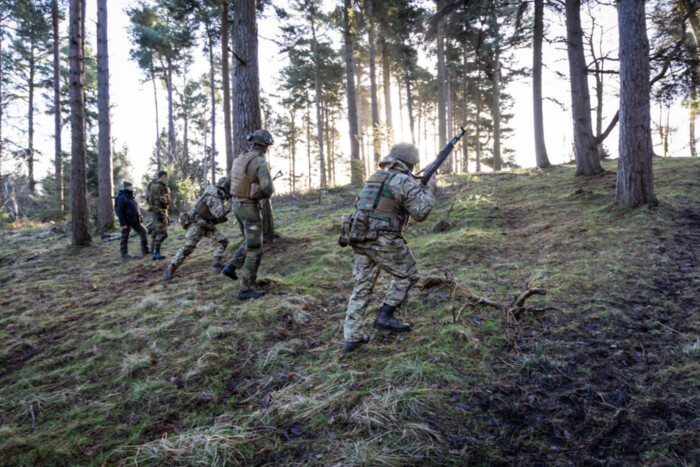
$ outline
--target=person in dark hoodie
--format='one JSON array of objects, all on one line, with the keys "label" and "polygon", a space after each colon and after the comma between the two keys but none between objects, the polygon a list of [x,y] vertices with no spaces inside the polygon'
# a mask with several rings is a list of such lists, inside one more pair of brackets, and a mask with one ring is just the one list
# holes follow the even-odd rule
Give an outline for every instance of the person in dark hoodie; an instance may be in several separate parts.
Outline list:
[{"label": "person in dark hoodie", "polygon": [[130,182],[124,181],[122,190],[119,191],[115,204],[115,212],[118,217],[121,229],[120,250],[122,258],[131,258],[128,252],[128,244],[131,228],[140,236],[141,244],[141,252],[143,256],[149,254],[147,231],[143,225],[137,201],[134,195],[133,186]]}]

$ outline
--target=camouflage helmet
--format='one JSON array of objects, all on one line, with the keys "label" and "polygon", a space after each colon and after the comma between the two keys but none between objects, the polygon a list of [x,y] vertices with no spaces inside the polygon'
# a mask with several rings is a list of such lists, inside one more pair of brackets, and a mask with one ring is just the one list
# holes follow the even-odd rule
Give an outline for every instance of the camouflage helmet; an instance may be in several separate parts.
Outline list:
[{"label": "camouflage helmet", "polygon": [[392,146],[388,157],[404,162],[412,168],[419,163],[419,152],[417,147],[414,144],[402,142]]},{"label": "camouflage helmet", "polygon": [[134,191],[133,184],[127,181],[124,181],[122,185],[122,189],[126,191]]},{"label": "camouflage helmet", "polygon": [[271,135],[266,129],[260,129],[248,135],[246,139],[254,144],[262,145],[267,147],[273,145],[274,141]]},{"label": "camouflage helmet", "polygon": [[228,177],[220,177],[217,181],[215,186],[219,187],[220,188],[226,188],[228,183]]}]

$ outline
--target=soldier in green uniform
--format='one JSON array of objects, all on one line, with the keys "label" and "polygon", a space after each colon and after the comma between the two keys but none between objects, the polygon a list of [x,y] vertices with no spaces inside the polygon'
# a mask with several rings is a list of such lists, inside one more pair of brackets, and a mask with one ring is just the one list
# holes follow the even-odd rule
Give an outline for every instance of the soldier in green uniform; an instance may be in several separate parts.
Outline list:
[{"label": "soldier in green uniform", "polygon": [[347,307],[344,329],[344,352],[351,352],[369,340],[362,330],[362,321],[380,270],[384,270],[393,276],[393,281],[374,322],[374,329],[396,332],[407,332],[411,330],[410,324],[403,323],[394,316],[394,312],[404,303],[410,290],[419,278],[416,263],[403,235],[406,224],[411,215],[418,223],[426,219],[434,205],[437,183],[434,176],[424,189],[411,173],[419,159],[417,146],[409,143],[398,143],[391,148],[390,154],[379,163],[380,169],[369,178],[355,201],[356,212],[344,218],[340,241],[342,245],[350,244],[354,251],[353,274],[355,285]]},{"label": "soldier in green uniform", "polygon": [[170,194],[170,190],[167,184],[168,175],[166,171],[162,170],[158,172],[157,178],[149,183],[147,190],[147,199],[149,206],[149,210],[153,215],[150,232],[152,239],[152,260],[158,260],[166,258],[160,252],[160,247],[162,243],[168,236],[167,230],[169,221],[168,212],[171,200]]},{"label": "soldier in green uniform", "polygon": [[224,266],[223,261],[224,252],[228,244],[228,238],[216,229],[216,225],[227,221],[227,215],[231,209],[231,204],[227,188],[228,179],[224,177],[218,180],[216,185],[207,187],[204,193],[197,201],[191,211],[187,214],[182,214],[179,221],[186,230],[185,243],[183,248],[177,251],[170,265],[164,273],[165,280],[172,280],[174,273],[194,250],[199,242],[204,237],[209,238],[215,242],[213,268],[218,274]]},{"label": "soldier in green uniform", "polygon": [[267,148],[273,144],[273,140],[269,132],[260,128],[246,138],[252,143],[250,149],[245,153],[240,155],[234,160],[229,179],[234,213],[244,236],[244,240],[229,262],[222,270],[223,274],[234,280],[238,279],[236,269],[240,270],[240,282],[238,294],[238,299],[258,298],[266,294],[264,290],[256,290],[257,274],[262,258],[262,221],[259,204],[260,200],[268,198],[273,194],[274,188],[268,165],[265,159]]}]

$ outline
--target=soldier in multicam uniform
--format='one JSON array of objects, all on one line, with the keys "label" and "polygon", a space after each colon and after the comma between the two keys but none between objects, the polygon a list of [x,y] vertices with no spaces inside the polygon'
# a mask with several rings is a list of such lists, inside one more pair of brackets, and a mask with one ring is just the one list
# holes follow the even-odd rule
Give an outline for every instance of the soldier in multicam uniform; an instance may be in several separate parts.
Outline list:
[{"label": "soldier in multicam uniform", "polygon": [[224,177],[218,180],[216,186],[208,186],[205,191],[188,214],[182,214],[180,220],[182,225],[186,230],[185,243],[184,247],[178,250],[168,268],[164,273],[164,279],[172,280],[174,273],[194,250],[203,237],[209,238],[215,242],[213,268],[216,273],[220,272],[224,266],[223,261],[223,256],[228,243],[226,236],[216,230],[216,225],[227,221],[227,216],[231,209],[231,205],[227,188],[228,179]]},{"label": "soldier in multicam uniform", "polygon": [[273,144],[273,140],[269,132],[260,128],[246,138],[251,142],[251,147],[248,152],[240,155],[234,160],[230,175],[230,188],[233,201],[233,210],[245,239],[227,265],[223,268],[222,273],[234,280],[238,279],[236,269],[240,270],[240,284],[238,294],[238,299],[257,298],[265,295],[265,291],[253,289],[257,284],[257,274],[262,258],[262,221],[259,204],[260,200],[270,197],[275,192],[268,165],[264,157],[269,146]]},{"label": "soldier in multicam uniform", "polygon": [[168,236],[167,230],[169,221],[168,216],[168,211],[171,201],[170,194],[170,190],[167,184],[168,175],[166,171],[162,170],[158,172],[157,178],[149,183],[147,190],[147,200],[149,204],[149,210],[153,215],[150,232],[152,239],[152,260],[158,260],[166,258],[160,252],[160,247],[162,243]]},{"label": "soldier in multicam uniform", "polygon": [[435,202],[436,180],[433,176],[425,188],[412,176],[411,172],[420,159],[417,147],[409,143],[398,143],[391,148],[390,154],[379,163],[380,169],[369,178],[355,202],[356,212],[351,216],[346,216],[343,221],[346,237],[344,242],[341,233],[341,245],[351,244],[354,251],[353,276],[355,280],[355,286],[347,307],[344,329],[344,352],[351,352],[370,339],[362,333],[362,321],[380,270],[386,270],[394,279],[374,322],[375,329],[397,332],[407,332],[411,330],[411,326],[398,320],[394,315],[395,310],[404,303],[410,290],[419,278],[414,258],[402,233],[410,216],[420,223],[427,218]]}]

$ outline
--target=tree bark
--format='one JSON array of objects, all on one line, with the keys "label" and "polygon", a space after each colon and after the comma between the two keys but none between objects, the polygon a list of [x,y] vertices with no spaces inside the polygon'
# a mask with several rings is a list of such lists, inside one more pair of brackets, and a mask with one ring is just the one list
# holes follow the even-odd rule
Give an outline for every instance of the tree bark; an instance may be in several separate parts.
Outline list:
[{"label": "tree bark", "polygon": [[4,206],[4,194],[3,171],[2,161],[3,153],[3,139],[2,135],[3,111],[4,94],[3,81],[3,39],[4,37],[3,20],[0,16],[0,206]]},{"label": "tree bark", "polygon": [[228,39],[229,28],[228,19],[229,8],[228,0],[223,0],[222,6],[221,25],[221,67],[223,94],[224,127],[226,158],[226,174],[230,173],[234,157],[232,135],[231,116],[231,102],[229,64]]},{"label": "tree bark", "polygon": [[[52,0],[52,7],[53,48],[53,78],[54,122],[54,159],[55,193],[57,206],[60,212],[60,218],[65,214],[64,197],[62,150],[62,127],[60,81],[60,50],[59,17],[58,0]],[[2,77],[0,72],[0,82]]]},{"label": "tree bark", "polygon": [[89,228],[89,216],[87,200],[86,165],[86,143],[83,87],[84,79],[82,64],[83,60],[84,29],[83,16],[83,8],[85,0],[70,0],[70,90],[71,112],[71,203],[72,225],[72,244],[78,246],[85,246],[91,243]]},{"label": "tree bark", "polygon": [[[464,79],[462,115],[463,125],[467,124],[468,116],[468,99],[469,85],[468,70],[467,43],[465,39],[463,55]],[[468,152],[468,134],[465,134],[465,139],[462,143],[462,173],[469,173],[468,161],[469,163]],[[468,126],[464,128],[468,130]]]},{"label": "tree bark", "polygon": [[35,45],[32,43],[30,47],[29,75],[28,88],[28,142],[27,153],[28,175],[30,193],[35,194],[34,164],[34,99],[35,85],[34,81],[36,72],[36,68],[34,52]]},{"label": "tree bark", "polygon": [[536,159],[536,165],[540,168],[546,168],[551,165],[549,161],[545,143],[543,119],[542,80],[542,47],[544,31],[543,19],[544,13],[544,0],[535,0],[533,50],[533,110],[534,132]]},{"label": "tree bark", "polygon": [[324,151],[323,136],[323,118],[321,108],[321,95],[320,72],[320,61],[318,55],[318,45],[315,30],[315,23],[312,16],[308,15],[312,33],[312,50],[314,66],[315,107],[316,111],[317,142],[319,151],[320,173],[320,185],[322,189],[328,187],[326,172],[326,163]]},{"label": "tree bark", "polygon": [[[236,76],[235,103],[233,111],[236,115],[234,132],[239,150],[248,147],[246,136],[256,130],[261,128],[261,118],[259,94],[258,38],[255,0],[236,0],[234,8],[234,24],[236,53],[243,61],[236,60]],[[270,243],[274,237],[274,221],[271,203],[269,199],[263,202],[263,238]]]},{"label": "tree bark", "polygon": [[155,114],[156,126],[156,159],[157,171],[161,171],[161,140],[160,136],[159,115],[156,80],[154,67],[151,61],[151,79],[153,87],[154,93]]},{"label": "tree bark", "polygon": [[112,150],[110,112],[109,65],[108,43],[107,0],[98,0],[97,33],[97,68],[98,90],[98,120],[99,124],[98,147],[98,185],[99,190],[98,209],[98,219],[97,232],[103,232],[114,226],[114,211],[112,199],[113,189]]},{"label": "tree bark", "polygon": [[409,123],[411,134],[411,140],[414,145],[416,142],[414,126],[413,103],[413,98],[411,92],[410,65],[410,58],[407,53],[404,57],[404,82],[406,90],[406,98],[408,115],[409,119]]},{"label": "tree bark", "polygon": [[501,52],[500,37],[500,26],[498,20],[497,13],[494,7],[491,14],[491,25],[494,31],[494,55],[492,111],[493,121],[493,172],[502,171],[501,144],[501,71],[500,56]]},{"label": "tree bark", "polygon": [[368,34],[368,49],[369,65],[370,87],[372,125],[372,141],[373,153],[375,165],[379,162],[381,155],[380,124],[378,106],[377,85],[376,81],[375,24],[373,13],[373,0],[367,0],[367,14],[369,23]]},{"label": "tree bark", "polygon": [[595,175],[603,171],[598,158],[597,149],[597,142],[593,134],[590,111],[591,107],[587,76],[587,66],[584,54],[580,14],[581,0],[566,0],[567,51],[569,60],[572,112],[574,127],[574,147],[576,162],[576,175],[590,176]]},{"label": "tree bark", "polygon": [[172,60],[169,56],[167,59],[167,80],[168,106],[168,163],[173,164],[176,158],[175,155],[175,130],[174,121],[173,98],[173,67]]},{"label": "tree bark", "polygon": [[[447,110],[446,114],[447,126],[446,134],[447,140],[452,140],[454,122],[453,115],[453,107],[451,74],[446,68],[446,84],[446,106]],[[452,151],[448,157],[445,164],[445,173],[454,173],[456,168],[455,165],[455,151]]]},{"label": "tree bark", "polygon": [[385,110],[385,121],[390,138],[393,134],[393,123],[391,95],[391,69],[386,42],[382,36],[380,43],[380,47],[382,59],[382,70],[383,86]]},{"label": "tree bark", "polygon": [[346,84],[349,131],[351,155],[351,184],[355,186],[360,186],[363,182],[364,170],[362,160],[360,157],[358,117],[356,97],[353,46],[353,38],[350,21],[351,0],[344,0],[343,24],[344,50],[345,54]]},{"label": "tree bark", "polygon": [[619,0],[618,5],[619,45],[620,57],[620,74],[619,155],[616,196],[616,203],[632,208],[647,204],[656,205],[658,202],[654,193],[652,163],[653,151],[651,134],[650,111],[650,95],[649,44],[646,30],[644,0]]},{"label": "tree bark", "polygon": [[215,138],[216,130],[216,111],[215,88],[215,75],[213,50],[214,44],[210,33],[209,38],[209,51],[210,73],[210,89],[211,111],[210,119],[211,131],[210,159],[211,177],[211,181],[212,185],[216,184],[216,168],[215,164],[216,148],[216,142]]},{"label": "tree bark", "polygon": [[[447,141],[446,116],[446,92],[445,81],[446,77],[445,60],[443,22],[439,20],[437,27],[437,68],[438,90],[438,99],[437,103],[438,109],[437,113],[438,117],[438,142],[440,148],[444,147]],[[443,7],[443,0],[436,0],[437,12],[441,11]]]},{"label": "tree bark", "polygon": [[697,114],[698,104],[697,88],[700,81],[700,77],[698,75],[698,68],[693,66],[691,70],[691,77],[689,85],[690,89],[689,116],[689,145],[691,157],[697,157],[696,145],[695,128]]}]

